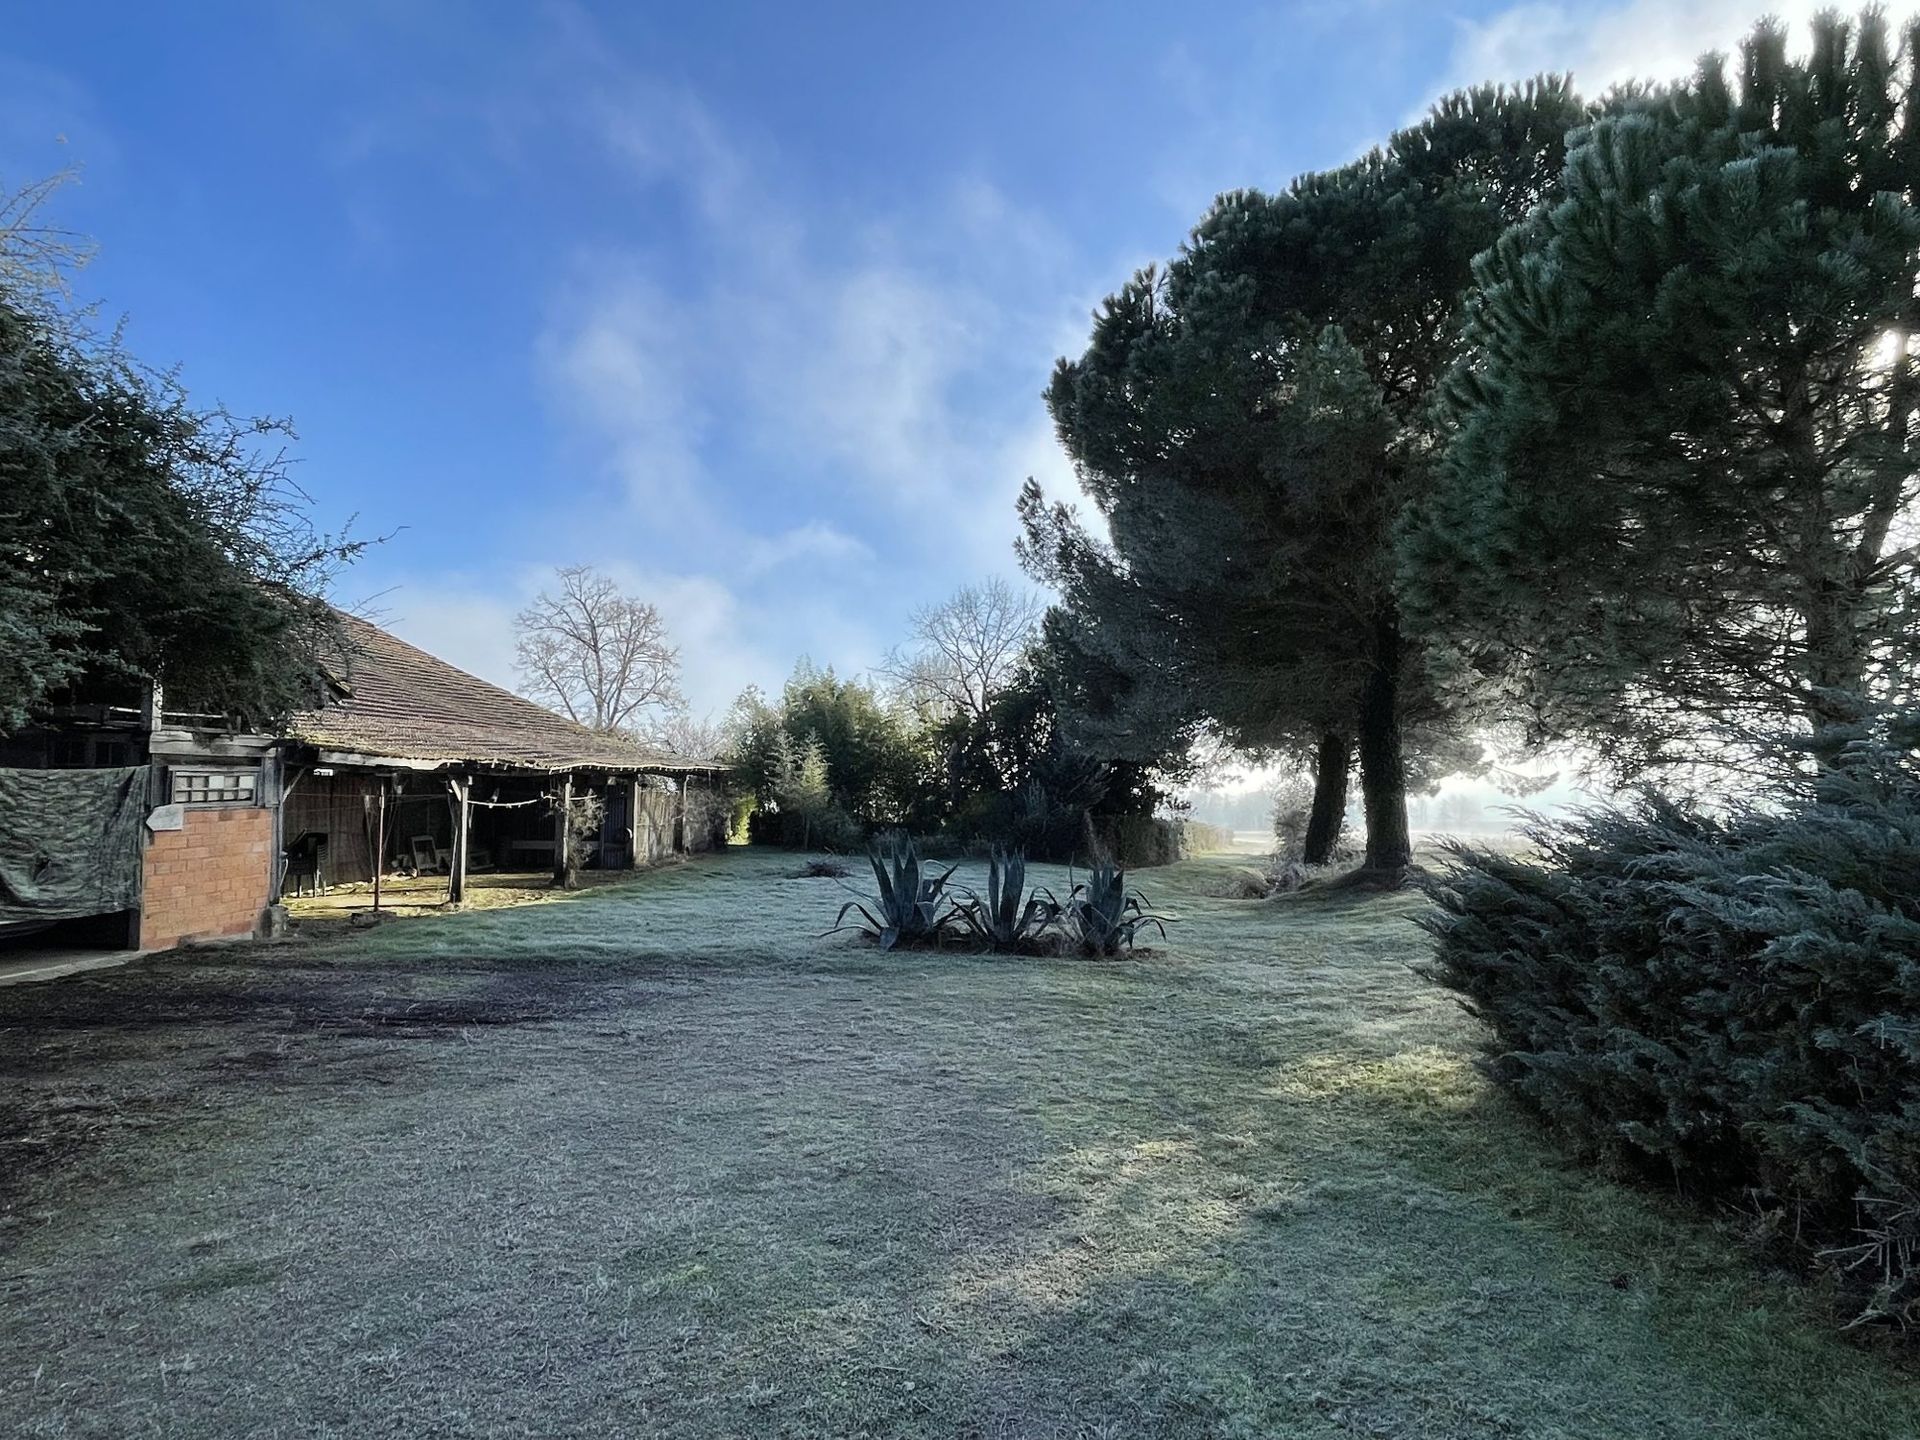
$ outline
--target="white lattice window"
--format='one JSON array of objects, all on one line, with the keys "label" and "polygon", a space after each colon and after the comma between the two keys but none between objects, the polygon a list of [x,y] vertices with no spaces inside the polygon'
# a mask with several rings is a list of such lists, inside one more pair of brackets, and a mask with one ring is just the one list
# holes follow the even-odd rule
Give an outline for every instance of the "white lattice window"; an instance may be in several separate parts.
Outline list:
[{"label": "white lattice window", "polygon": [[172,802],[189,804],[255,804],[257,796],[257,771],[198,771],[177,769],[172,772]]}]

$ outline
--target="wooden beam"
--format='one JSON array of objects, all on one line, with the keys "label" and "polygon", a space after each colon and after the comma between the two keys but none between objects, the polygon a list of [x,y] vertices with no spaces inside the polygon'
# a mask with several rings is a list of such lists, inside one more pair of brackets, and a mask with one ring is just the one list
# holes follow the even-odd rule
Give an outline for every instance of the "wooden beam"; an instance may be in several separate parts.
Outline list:
[{"label": "wooden beam", "polygon": [[567,888],[571,882],[569,858],[572,791],[572,775],[563,776],[556,812],[555,827],[555,854],[553,884],[559,888]]},{"label": "wooden beam", "polygon": [[380,775],[378,783],[375,851],[372,864],[373,896],[373,908],[376,914],[381,910],[382,888],[386,841],[386,819],[388,778]]},{"label": "wooden beam", "polygon": [[472,783],[470,777],[460,776],[449,779],[455,799],[454,830],[452,852],[449,867],[449,903],[455,905],[463,903],[467,874],[471,809],[470,798]]},{"label": "wooden beam", "polygon": [[637,774],[629,778],[628,791],[628,802],[629,868],[637,869],[650,860],[650,855],[642,856],[643,847],[649,849],[644,820],[641,809],[642,785],[641,777]]}]

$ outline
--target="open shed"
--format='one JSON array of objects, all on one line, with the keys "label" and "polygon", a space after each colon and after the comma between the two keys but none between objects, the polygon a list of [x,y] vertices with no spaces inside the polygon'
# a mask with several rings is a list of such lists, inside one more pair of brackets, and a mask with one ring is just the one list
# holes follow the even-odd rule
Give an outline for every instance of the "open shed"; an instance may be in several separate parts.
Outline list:
[{"label": "open shed", "polygon": [[669,755],[618,737],[600,734],[440,660],[362,619],[341,616],[346,645],[334,669],[332,702],[290,718],[282,742],[284,844],[289,858],[289,883],[367,881],[396,869],[445,871],[451,900],[461,900],[466,876],[474,869],[549,869],[562,878],[570,830],[580,864],[622,870],[717,843],[709,806],[690,803],[725,770],[712,759]]}]

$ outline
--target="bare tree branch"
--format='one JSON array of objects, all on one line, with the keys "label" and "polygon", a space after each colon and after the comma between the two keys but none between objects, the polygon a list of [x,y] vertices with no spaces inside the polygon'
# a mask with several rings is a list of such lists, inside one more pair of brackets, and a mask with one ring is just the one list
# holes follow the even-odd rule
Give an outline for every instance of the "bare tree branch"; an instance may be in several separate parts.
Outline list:
[{"label": "bare tree branch", "polygon": [[716,721],[711,717],[697,718],[685,707],[668,712],[639,733],[646,743],[673,756],[690,759],[714,759],[727,750],[732,737],[730,727],[725,720]]},{"label": "bare tree branch", "polygon": [[942,718],[958,714],[980,719],[1008,684],[1033,639],[1044,607],[1038,593],[1017,589],[998,577],[977,586],[964,586],[945,602],[920,609],[912,616],[913,647],[890,651],[879,669],[905,701],[925,715]]},{"label": "bare tree branch", "polygon": [[88,238],[45,222],[41,215],[49,198],[62,187],[77,180],[78,170],[69,168],[8,193],[0,192],[0,283],[11,303],[44,315],[54,303],[71,299],[70,277],[93,257],[94,245]]},{"label": "bare tree branch", "polygon": [[637,732],[647,721],[674,714],[685,708],[678,686],[678,650],[669,643],[664,623],[653,605],[623,594],[613,580],[583,565],[558,569],[556,593],[543,592],[515,617],[517,664],[522,694],[557,709],[580,724],[604,733]]}]

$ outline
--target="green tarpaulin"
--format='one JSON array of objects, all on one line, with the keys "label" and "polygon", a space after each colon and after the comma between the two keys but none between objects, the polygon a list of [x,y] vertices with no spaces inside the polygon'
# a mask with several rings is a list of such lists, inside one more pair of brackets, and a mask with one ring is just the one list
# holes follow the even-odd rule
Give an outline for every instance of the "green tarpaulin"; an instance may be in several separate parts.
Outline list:
[{"label": "green tarpaulin", "polygon": [[132,909],[140,904],[143,824],[147,813],[148,768],[33,770],[0,768],[0,924],[82,917]]}]

